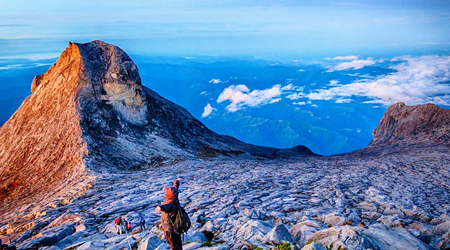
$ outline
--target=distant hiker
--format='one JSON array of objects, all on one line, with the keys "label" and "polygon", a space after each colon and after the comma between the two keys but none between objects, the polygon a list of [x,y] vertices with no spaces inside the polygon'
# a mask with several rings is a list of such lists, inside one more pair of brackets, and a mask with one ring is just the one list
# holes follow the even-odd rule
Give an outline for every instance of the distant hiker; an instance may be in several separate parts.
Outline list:
[{"label": "distant hiker", "polygon": [[179,191],[178,190],[180,184],[181,178],[177,178],[174,182],[172,187],[165,187],[164,190],[165,195],[163,203],[155,208],[155,213],[161,212],[161,224],[164,230],[164,236],[166,241],[169,245],[171,250],[182,250],[182,243],[181,234],[187,231],[191,225],[190,220],[186,212],[180,205],[178,198]]},{"label": "distant hiker", "polygon": [[128,222],[124,217],[122,220],[122,224],[124,231],[127,231],[128,226]]},{"label": "distant hiker", "polygon": [[144,231],[145,229],[145,223],[146,223],[144,218],[142,217],[144,216],[140,216],[139,226],[140,226],[141,231]]},{"label": "distant hiker", "polygon": [[122,232],[121,228],[122,222],[122,217],[120,216],[115,220],[115,224],[117,229],[117,234],[121,234]]},{"label": "distant hiker", "polygon": [[132,224],[133,223],[129,222],[127,224],[126,230],[128,231],[132,231]]}]

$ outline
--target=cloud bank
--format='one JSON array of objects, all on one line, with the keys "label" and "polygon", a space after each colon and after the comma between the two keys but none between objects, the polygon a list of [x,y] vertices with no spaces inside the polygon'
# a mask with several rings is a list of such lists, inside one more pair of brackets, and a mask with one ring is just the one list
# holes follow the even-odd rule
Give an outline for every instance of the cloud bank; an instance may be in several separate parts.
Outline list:
[{"label": "cloud bank", "polygon": [[280,96],[282,95],[281,85],[277,84],[271,88],[262,90],[256,90],[250,91],[246,85],[232,85],[223,90],[223,92],[218,96],[217,103],[228,101],[232,102],[225,108],[231,112],[235,112],[247,106],[254,107],[268,104],[277,102],[281,100]]},{"label": "cloud bank", "polygon": [[339,56],[332,58],[332,60],[356,60],[359,58],[356,56]]},{"label": "cloud bank", "polygon": [[374,99],[367,103],[380,103],[386,105],[390,105],[399,102],[404,102],[410,105],[421,104],[430,102],[443,105],[450,105],[450,56],[430,56],[412,57],[407,56],[395,58],[391,61],[400,63],[389,68],[396,70],[396,72],[386,75],[380,76],[374,79],[369,79],[361,80],[348,84],[326,89],[320,90],[304,95],[311,100],[334,100],[337,102],[347,102],[349,97],[354,96],[362,96]]},{"label": "cloud bank", "polygon": [[[235,112],[246,107],[257,107],[278,102],[284,99],[291,100],[293,105],[311,105],[311,107],[318,107],[312,101],[330,101],[340,104],[350,103],[357,97],[363,97],[368,99],[363,103],[373,103],[385,105],[391,105],[399,102],[403,102],[409,105],[414,105],[428,103],[434,103],[440,105],[450,106],[450,56],[439,56],[435,55],[417,57],[405,56],[392,59],[390,68],[395,72],[384,75],[375,76],[367,75],[356,75],[359,79],[348,84],[339,80],[329,80],[329,84],[317,86],[320,87],[306,92],[304,86],[297,86],[289,82],[285,87],[278,84],[267,89],[257,90],[251,90],[245,85],[232,85],[224,89],[217,99],[217,103],[230,102],[226,109],[230,112]],[[339,68],[340,69],[348,67],[357,68],[373,64],[377,61],[369,60],[354,60],[346,65]],[[208,104],[202,117],[209,116],[214,109]]]},{"label": "cloud bank", "polygon": [[376,63],[376,61],[369,59],[363,59],[359,60],[354,60],[350,62],[343,62],[333,67],[332,67],[328,70],[329,72],[336,71],[340,71],[350,69],[357,70],[363,68],[363,67],[372,65]]}]

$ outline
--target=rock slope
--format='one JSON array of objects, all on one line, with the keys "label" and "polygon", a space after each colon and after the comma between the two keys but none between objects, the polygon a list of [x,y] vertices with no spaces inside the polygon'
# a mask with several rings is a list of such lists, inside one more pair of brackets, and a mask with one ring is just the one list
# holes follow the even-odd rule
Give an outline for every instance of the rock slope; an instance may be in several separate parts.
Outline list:
[{"label": "rock slope", "polygon": [[[254,160],[191,160],[151,169],[113,173],[109,172],[96,173],[97,177],[93,187],[76,199],[39,208],[31,216],[24,212],[15,214],[17,218],[31,217],[26,223],[20,223],[9,217],[0,228],[0,232],[20,248],[63,249],[119,249],[131,247],[141,249],[168,249],[161,237],[162,232],[158,225],[159,216],[153,212],[154,206],[163,201],[163,187],[170,185],[175,178],[182,177],[180,200],[194,223],[192,228],[185,237],[184,249],[268,249],[289,241],[294,249],[316,249],[333,244],[335,250],[340,246],[352,249],[448,249],[450,245],[449,231],[450,225],[450,201],[449,172],[450,158],[448,154],[416,151],[408,154],[358,158],[353,156],[307,157],[301,161],[283,160],[260,161]],[[140,214],[146,219],[148,228],[140,234],[137,226],[134,235],[117,235],[113,220],[121,215],[137,225]],[[211,241],[213,248],[202,248],[206,241]]]},{"label": "rock slope", "polygon": [[90,180],[84,173],[96,169],[137,169],[177,160],[198,157],[230,156],[272,158],[283,156],[297,156],[313,154],[308,148],[301,146],[290,149],[279,149],[255,146],[243,143],[233,138],[216,134],[207,128],[184,109],[169,101],[142,85],[137,67],[126,53],[118,47],[99,41],[84,44],[70,43],[59,59],[45,74],[36,76],[32,83],[32,95],[28,97],[14,115],[0,129],[0,215],[13,206],[41,200],[77,184],[84,185]]}]

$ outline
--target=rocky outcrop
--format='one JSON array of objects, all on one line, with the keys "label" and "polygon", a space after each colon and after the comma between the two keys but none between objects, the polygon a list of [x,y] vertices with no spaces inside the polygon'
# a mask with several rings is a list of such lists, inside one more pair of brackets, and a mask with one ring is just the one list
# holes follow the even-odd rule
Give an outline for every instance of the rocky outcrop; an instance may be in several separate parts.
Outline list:
[{"label": "rocky outcrop", "polygon": [[437,145],[439,144],[450,145],[450,110],[443,109],[438,107],[434,104],[429,104],[413,106],[408,106],[403,103],[397,103],[388,108],[376,129],[373,132],[373,139],[369,146],[375,146],[399,144],[410,144]]},{"label": "rocky outcrop", "polygon": [[32,83],[32,95],[27,98],[13,116],[0,128],[0,215],[12,204],[21,205],[35,198],[38,193],[48,195],[56,194],[70,184],[73,193],[80,191],[83,187],[77,189],[72,186],[86,179],[85,171],[115,169],[132,170],[174,161],[198,157],[204,158],[221,156],[267,158],[314,155],[309,149],[303,146],[299,146],[289,149],[279,149],[250,145],[228,136],[218,135],[207,128],[183,108],[163,98],[153,91],[142,85],[137,67],[128,55],[118,47],[99,41],[83,44],[71,43],[58,60],[45,74],[36,76]]}]

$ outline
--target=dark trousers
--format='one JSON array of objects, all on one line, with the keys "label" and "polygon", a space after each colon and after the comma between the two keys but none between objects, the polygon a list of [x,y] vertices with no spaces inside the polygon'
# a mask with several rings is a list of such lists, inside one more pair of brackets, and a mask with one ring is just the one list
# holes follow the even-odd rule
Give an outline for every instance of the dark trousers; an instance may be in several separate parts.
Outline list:
[{"label": "dark trousers", "polygon": [[171,250],[182,250],[182,242],[181,235],[169,230],[165,230],[164,233],[165,239],[166,241],[169,245]]}]

